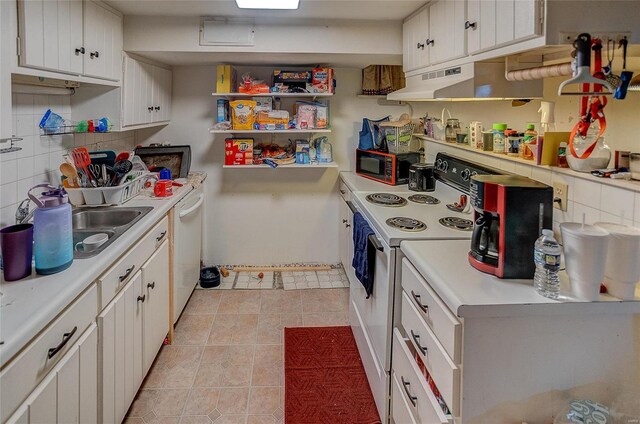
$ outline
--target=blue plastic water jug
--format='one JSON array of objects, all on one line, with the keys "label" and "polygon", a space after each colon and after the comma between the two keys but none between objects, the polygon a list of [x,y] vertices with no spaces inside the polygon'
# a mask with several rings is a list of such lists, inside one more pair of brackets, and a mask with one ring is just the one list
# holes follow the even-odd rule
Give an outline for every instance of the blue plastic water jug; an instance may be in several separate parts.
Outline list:
[{"label": "blue plastic water jug", "polygon": [[[37,206],[34,215],[34,252],[36,273],[45,275],[57,273],[70,267],[73,261],[73,249],[72,210],[66,191],[62,188],[58,188],[47,184],[39,184],[29,189],[29,197]],[[45,188],[37,196],[31,193],[36,188]]]}]

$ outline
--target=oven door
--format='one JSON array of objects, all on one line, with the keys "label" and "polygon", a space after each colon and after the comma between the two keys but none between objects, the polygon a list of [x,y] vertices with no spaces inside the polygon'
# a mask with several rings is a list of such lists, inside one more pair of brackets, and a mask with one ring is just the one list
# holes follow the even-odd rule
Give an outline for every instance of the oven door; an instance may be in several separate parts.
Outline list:
[{"label": "oven door", "polygon": [[376,246],[375,271],[373,293],[367,300],[365,288],[358,281],[350,285],[350,304],[349,319],[379,413],[383,423],[388,415],[389,376],[391,357],[391,342],[392,314],[395,273],[394,269],[396,250],[391,248],[376,234],[371,241]]}]

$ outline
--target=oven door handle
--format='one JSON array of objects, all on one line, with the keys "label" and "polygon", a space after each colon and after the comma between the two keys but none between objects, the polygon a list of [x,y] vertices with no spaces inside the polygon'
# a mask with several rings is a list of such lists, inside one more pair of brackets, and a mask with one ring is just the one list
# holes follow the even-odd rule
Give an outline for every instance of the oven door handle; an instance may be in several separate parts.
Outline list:
[{"label": "oven door handle", "polygon": [[368,236],[368,241],[372,244],[375,249],[381,252],[384,252],[384,247],[377,238],[374,234],[372,234]]},{"label": "oven door handle", "polygon": [[355,207],[354,207],[352,202],[350,201],[346,201],[346,203],[349,208],[354,215],[357,211]]}]

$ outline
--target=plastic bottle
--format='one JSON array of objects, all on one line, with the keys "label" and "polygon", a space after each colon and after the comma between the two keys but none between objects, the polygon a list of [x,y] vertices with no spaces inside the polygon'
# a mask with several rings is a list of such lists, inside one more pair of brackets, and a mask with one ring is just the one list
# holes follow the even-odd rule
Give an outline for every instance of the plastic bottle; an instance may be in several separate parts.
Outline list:
[{"label": "plastic bottle", "polygon": [[557,299],[559,292],[559,279],[558,272],[560,267],[561,247],[555,239],[552,230],[547,229],[543,229],[542,234],[535,243],[534,248],[534,260],[535,264],[534,287],[539,294],[552,299]]},{"label": "plastic bottle", "polygon": [[537,142],[538,133],[535,129],[535,124],[527,124],[527,129],[524,134],[523,143],[521,146],[519,153],[521,158],[526,159],[533,160],[533,152],[530,146],[535,145]]},{"label": "plastic bottle", "polygon": [[493,137],[493,153],[504,154],[505,152],[505,131],[507,128],[507,124],[501,123],[494,123],[492,127]]}]

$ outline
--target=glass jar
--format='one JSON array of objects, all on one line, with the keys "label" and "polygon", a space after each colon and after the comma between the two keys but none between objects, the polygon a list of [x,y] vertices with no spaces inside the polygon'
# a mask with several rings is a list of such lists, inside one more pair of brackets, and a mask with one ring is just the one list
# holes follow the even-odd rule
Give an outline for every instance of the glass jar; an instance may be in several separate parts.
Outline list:
[{"label": "glass jar", "polygon": [[505,131],[507,128],[507,124],[503,123],[494,123],[492,127],[493,139],[493,153],[504,154],[505,152]]},{"label": "glass jar", "polygon": [[[601,136],[597,141],[594,149],[588,157],[582,159],[573,155],[570,149],[567,148],[566,157],[569,167],[573,170],[579,172],[590,172],[599,169],[607,168],[611,158],[611,151],[605,142],[605,137]],[[598,133],[598,128],[590,128],[589,134],[584,138],[577,136],[574,139],[574,149],[579,157],[594,143]]]},{"label": "glass jar", "polygon": [[449,143],[457,143],[457,135],[461,132],[460,123],[458,119],[454,118],[450,118],[446,120],[445,135],[445,141]]}]

